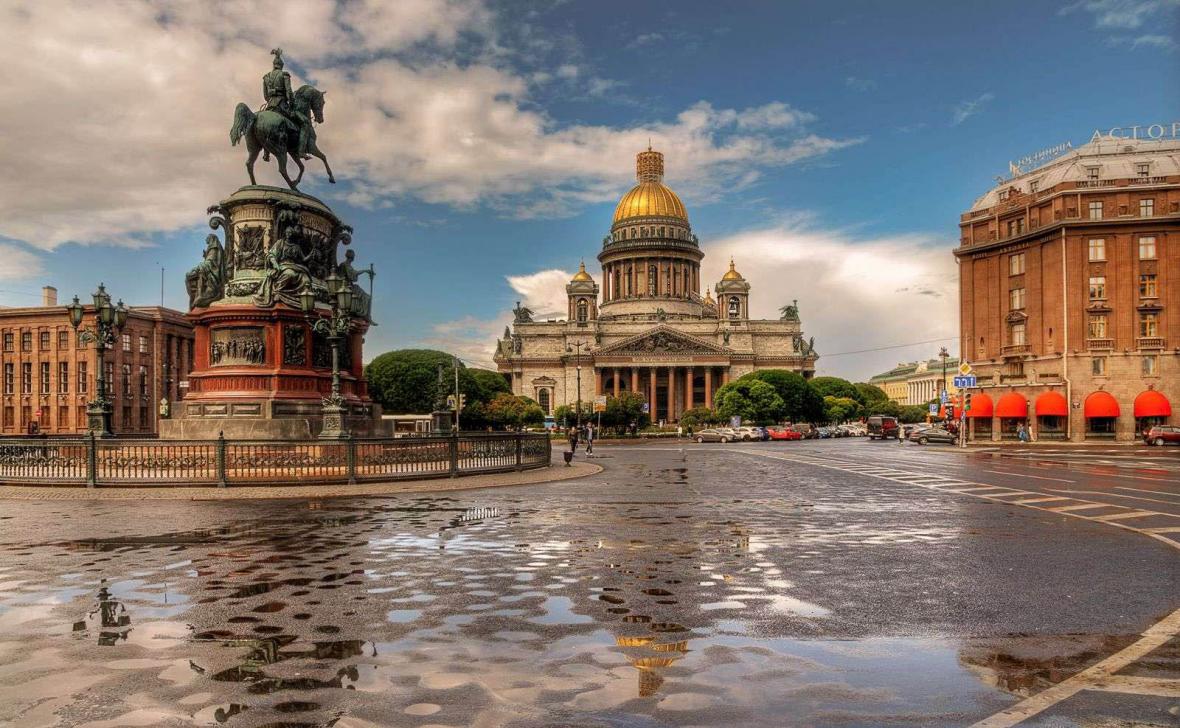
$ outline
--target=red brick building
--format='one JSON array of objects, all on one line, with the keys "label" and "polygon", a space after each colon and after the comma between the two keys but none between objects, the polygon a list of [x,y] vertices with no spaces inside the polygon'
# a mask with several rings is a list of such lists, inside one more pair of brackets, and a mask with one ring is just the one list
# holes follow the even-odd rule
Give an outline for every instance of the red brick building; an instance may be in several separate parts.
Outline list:
[{"label": "red brick building", "polygon": [[[64,305],[58,305],[56,288],[44,287],[41,307],[0,308],[0,431],[5,436],[28,434],[30,423],[36,423],[41,432],[51,434],[79,434],[87,431],[86,405],[95,395],[97,364],[94,344],[81,344],[71,325]],[[182,383],[193,365],[193,329],[182,313],[162,307],[132,307],[115,347],[106,353],[106,374],[114,405],[111,427],[116,435],[153,436],[158,433],[157,420],[161,396],[174,405],[183,393]],[[82,327],[93,328],[93,309],[88,305]]]},{"label": "red brick building", "polygon": [[986,193],[960,218],[961,241],[955,252],[960,267],[961,353],[974,368],[981,386],[973,391],[971,429],[976,440],[1013,437],[1019,424],[1025,424],[1034,439],[1131,440],[1147,424],[1177,421],[1171,410],[1180,404],[1180,139],[1132,139],[1104,136],[1047,163],[1008,179]]}]

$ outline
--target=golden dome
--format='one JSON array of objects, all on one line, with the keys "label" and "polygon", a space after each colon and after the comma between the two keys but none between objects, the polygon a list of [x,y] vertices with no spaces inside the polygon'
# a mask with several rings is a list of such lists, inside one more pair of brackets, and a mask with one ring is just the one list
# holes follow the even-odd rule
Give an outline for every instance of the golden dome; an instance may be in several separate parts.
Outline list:
[{"label": "golden dome", "polygon": [[740,281],[744,279],[740,273],[736,271],[734,260],[731,258],[729,270],[724,274],[721,280],[724,281]]},{"label": "golden dome", "polygon": [[588,274],[585,268],[584,261],[580,262],[580,263],[578,272],[572,277],[571,282],[593,282],[593,278]]},{"label": "golden dome", "polygon": [[646,152],[640,152],[637,156],[637,178],[639,183],[622,197],[616,208],[613,222],[617,223],[632,218],[656,216],[680,218],[687,222],[688,217],[685,207],[677,195],[662,183],[663,171],[663,154],[649,149]]}]

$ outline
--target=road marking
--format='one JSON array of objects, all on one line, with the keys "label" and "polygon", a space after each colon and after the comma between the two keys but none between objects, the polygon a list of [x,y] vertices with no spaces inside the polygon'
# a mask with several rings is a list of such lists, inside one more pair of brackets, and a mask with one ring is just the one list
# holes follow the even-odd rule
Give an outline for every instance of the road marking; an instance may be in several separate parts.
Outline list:
[{"label": "road marking", "polygon": [[1156,490],[1136,488],[1125,486],[1115,486],[1115,489],[1122,490],[1128,490],[1145,493],[1148,493],[1161,496],[1172,497],[1180,497],[1180,495],[1167,493],[1162,493]]},{"label": "road marking", "polygon": [[1090,504],[1071,506],[1053,507],[1046,509],[1057,513],[1063,513],[1100,508],[1114,508],[1125,509],[1125,506],[1102,503],[1090,503]]},{"label": "road marking", "polygon": [[1014,503],[1021,505],[1057,501],[1072,500],[1065,497],[1042,497],[1040,498],[1036,498],[1014,501]]},{"label": "road marking", "polygon": [[1149,517],[1154,516],[1163,516],[1167,515],[1155,511],[1139,510],[1126,513],[1092,517],[1092,520],[1101,521],[1109,521]]},{"label": "road marking", "polygon": [[1024,478],[1029,478],[1041,480],[1055,481],[1069,483],[1076,483],[1077,481],[1065,479],[1040,476],[1019,473],[1008,471],[984,470],[983,472],[993,473],[998,474],[1011,475]]},{"label": "road marking", "polygon": [[1092,689],[1143,695],[1149,695],[1167,697],[1180,697],[1180,680],[1175,679],[1128,676],[1115,676],[1095,684]]}]

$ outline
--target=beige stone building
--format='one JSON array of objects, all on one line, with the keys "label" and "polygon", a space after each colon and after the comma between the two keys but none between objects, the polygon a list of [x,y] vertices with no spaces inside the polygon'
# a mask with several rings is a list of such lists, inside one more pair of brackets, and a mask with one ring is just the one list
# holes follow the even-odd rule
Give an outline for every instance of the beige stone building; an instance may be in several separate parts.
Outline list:
[{"label": "beige stone building", "polygon": [[714,289],[701,294],[700,263],[704,257],[680,198],[663,183],[663,154],[650,149],[637,155],[637,185],[621,198],[598,258],[602,267],[601,284],[582,265],[567,286],[568,308],[564,320],[534,321],[532,312],[517,305],[515,323],[498,343],[494,358],[500,371],[510,378],[513,392],[536,400],[549,415],[560,405],[592,402],[596,396],[638,391],[646,398],[652,421],[675,422],[687,408],[712,405],[715,391],[726,382],[758,369],[784,368],[812,377],[817,357],[811,341],[804,338],[797,305],[784,306],[781,320],[761,320],[749,318],[750,286],[738,271],[734,260]]},{"label": "beige stone building", "polygon": [[1027,426],[1034,439],[1129,440],[1150,424],[1175,422],[1171,407],[1180,400],[1180,125],[1175,124],[1169,139],[1157,124],[1147,139],[1101,135],[1055,160],[1011,177],[986,193],[960,218],[961,242],[955,252],[960,268],[961,351],[975,369],[981,387],[972,390],[971,430],[976,439],[1013,437],[1019,425]]},{"label": "beige stone building", "polygon": [[945,380],[945,388],[952,399],[959,393],[953,382],[953,378],[958,374],[959,358],[947,356],[945,366],[945,378],[943,361],[939,358],[899,364],[889,371],[873,376],[868,382],[881,388],[890,399],[900,405],[924,405],[939,397]]}]

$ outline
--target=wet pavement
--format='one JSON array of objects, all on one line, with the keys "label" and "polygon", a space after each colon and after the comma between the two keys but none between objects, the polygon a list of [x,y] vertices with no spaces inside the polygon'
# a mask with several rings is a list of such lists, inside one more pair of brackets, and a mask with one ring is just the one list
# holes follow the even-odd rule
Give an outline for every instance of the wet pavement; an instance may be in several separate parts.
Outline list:
[{"label": "wet pavement", "polygon": [[[983,453],[843,440],[827,442],[598,448],[604,472],[577,481],[489,490],[324,500],[184,502],[0,502],[0,725],[25,726],[267,726],[950,726],[971,725],[1122,650],[1179,606],[1177,549],[1162,540],[1104,522],[961,494],[845,470],[858,463],[1004,485],[1051,499],[1060,488],[1105,498],[1167,533],[1170,513],[1180,514],[1180,463],[1173,459],[1038,464]],[[1177,677],[1180,640],[1174,639],[1120,671],[1164,693],[1079,692],[1020,725],[1057,726],[1178,725],[1180,700],[1166,691]]]}]

